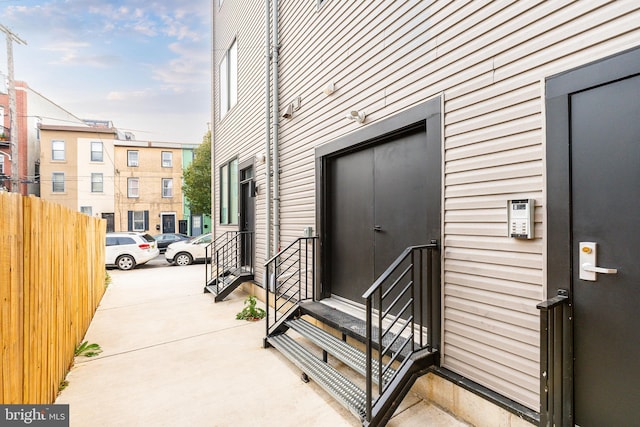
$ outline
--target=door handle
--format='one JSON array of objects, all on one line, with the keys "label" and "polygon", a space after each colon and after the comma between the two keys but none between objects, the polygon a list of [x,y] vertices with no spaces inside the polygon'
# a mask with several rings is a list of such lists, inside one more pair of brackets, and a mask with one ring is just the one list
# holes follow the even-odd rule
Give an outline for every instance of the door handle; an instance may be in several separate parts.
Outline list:
[{"label": "door handle", "polygon": [[579,277],[581,280],[592,281],[597,281],[597,273],[604,274],[617,274],[617,268],[610,268],[600,267],[596,265],[597,261],[597,242],[580,242],[579,247],[580,252],[579,255],[579,262],[580,268]]},{"label": "door handle", "polygon": [[382,227],[379,225],[375,225],[373,229],[375,230],[373,231],[380,232],[382,231]]},{"label": "door handle", "polygon": [[584,263],[583,265],[582,263],[582,269],[588,272],[592,272],[606,274],[615,274],[617,273],[617,269],[613,268],[606,268],[594,266],[592,264],[588,263]]}]

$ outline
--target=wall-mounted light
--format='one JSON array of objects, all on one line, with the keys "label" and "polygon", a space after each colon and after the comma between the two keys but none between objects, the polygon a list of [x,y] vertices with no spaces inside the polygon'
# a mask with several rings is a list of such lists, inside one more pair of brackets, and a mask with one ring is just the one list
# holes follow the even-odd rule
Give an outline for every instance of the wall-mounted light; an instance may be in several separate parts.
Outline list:
[{"label": "wall-mounted light", "polygon": [[346,118],[352,121],[355,121],[359,123],[364,123],[366,117],[366,113],[363,111],[351,110],[346,116]]},{"label": "wall-mounted light", "polygon": [[290,119],[292,117],[293,113],[293,104],[289,104],[282,115],[283,119],[284,118]]},{"label": "wall-mounted light", "polygon": [[333,82],[329,82],[323,89],[323,93],[328,96],[334,93],[335,91],[335,85]]}]

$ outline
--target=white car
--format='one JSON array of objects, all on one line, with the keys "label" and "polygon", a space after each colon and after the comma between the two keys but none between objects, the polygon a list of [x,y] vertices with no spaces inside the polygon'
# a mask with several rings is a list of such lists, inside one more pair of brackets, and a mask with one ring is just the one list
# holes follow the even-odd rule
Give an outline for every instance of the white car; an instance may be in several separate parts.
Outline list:
[{"label": "white car", "polygon": [[142,265],[159,255],[159,250],[156,242],[154,238],[148,234],[137,232],[111,232],[106,234],[106,247],[105,262],[106,266],[114,266],[122,270],[129,270],[133,268],[137,265]]},{"label": "white car", "polygon": [[[182,266],[191,264],[198,261],[205,261],[206,248],[212,241],[212,235],[210,232],[186,241],[182,241],[170,244],[167,248],[165,255],[167,262]],[[211,258],[211,252],[207,255]]]}]

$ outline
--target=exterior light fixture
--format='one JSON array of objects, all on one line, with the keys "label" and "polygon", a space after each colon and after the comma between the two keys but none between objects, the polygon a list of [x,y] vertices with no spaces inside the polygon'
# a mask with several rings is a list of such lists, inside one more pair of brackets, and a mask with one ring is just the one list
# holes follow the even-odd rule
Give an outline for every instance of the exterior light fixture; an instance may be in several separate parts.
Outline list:
[{"label": "exterior light fixture", "polygon": [[282,115],[283,118],[289,119],[292,117],[293,113],[293,104],[289,104]]},{"label": "exterior light fixture", "polygon": [[335,85],[333,82],[329,82],[323,89],[323,93],[328,96],[334,93],[335,91]]},{"label": "exterior light fixture", "polygon": [[355,121],[359,123],[364,123],[366,117],[366,113],[363,111],[351,110],[346,116],[346,118],[352,121]]}]

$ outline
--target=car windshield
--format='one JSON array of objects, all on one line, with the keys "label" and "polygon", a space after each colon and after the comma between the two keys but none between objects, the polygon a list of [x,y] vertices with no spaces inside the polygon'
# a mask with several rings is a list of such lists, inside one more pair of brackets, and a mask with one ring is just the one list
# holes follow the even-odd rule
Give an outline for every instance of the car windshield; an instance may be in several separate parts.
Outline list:
[{"label": "car windshield", "polygon": [[195,244],[199,244],[210,243],[212,239],[212,238],[211,234],[206,234],[196,239],[191,241],[191,243]]},{"label": "car windshield", "polygon": [[147,234],[143,234],[142,236],[146,241],[151,242],[155,242],[155,240],[151,235]]}]

